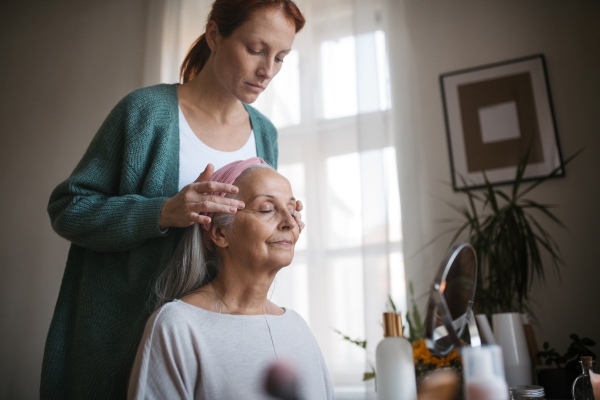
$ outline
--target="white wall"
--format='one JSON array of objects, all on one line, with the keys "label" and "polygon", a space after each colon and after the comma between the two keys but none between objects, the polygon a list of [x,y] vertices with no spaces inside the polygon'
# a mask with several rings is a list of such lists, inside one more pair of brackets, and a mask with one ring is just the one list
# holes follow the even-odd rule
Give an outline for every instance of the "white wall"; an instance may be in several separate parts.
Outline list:
[{"label": "white wall", "polygon": [[600,28],[600,1],[522,0],[487,1],[479,0],[391,0],[388,12],[391,20],[390,45],[394,108],[397,113],[397,135],[407,278],[414,281],[417,294],[425,292],[446,250],[450,235],[415,256],[416,250],[446,227],[439,219],[456,216],[441,200],[462,204],[463,195],[455,194],[444,182],[451,182],[449,160],[439,81],[439,74],[539,53],[545,54],[562,152],[568,156],[584,146],[588,149],[566,168],[566,177],[547,182],[531,194],[532,199],[546,203],[560,204],[555,214],[570,228],[567,232],[550,223],[543,224],[558,242],[568,266],[562,272],[562,283],[550,272],[546,285],[535,284],[532,293],[540,305],[536,311],[541,323],[537,332],[539,345],[546,339],[561,352],[565,351],[572,332],[593,338],[600,344],[600,321],[594,307],[600,303],[600,265],[598,251],[600,236],[600,213],[598,203],[600,192]]},{"label": "white wall", "polygon": [[45,339],[57,297],[69,244],[52,231],[46,209],[51,190],[71,173],[106,115],[121,97],[142,85],[142,75],[145,27],[147,4],[144,0],[62,1],[3,1],[0,6],[0,217],[2,224],[0,246],[0,399],[33,399],[38,397],[42,355]]}]

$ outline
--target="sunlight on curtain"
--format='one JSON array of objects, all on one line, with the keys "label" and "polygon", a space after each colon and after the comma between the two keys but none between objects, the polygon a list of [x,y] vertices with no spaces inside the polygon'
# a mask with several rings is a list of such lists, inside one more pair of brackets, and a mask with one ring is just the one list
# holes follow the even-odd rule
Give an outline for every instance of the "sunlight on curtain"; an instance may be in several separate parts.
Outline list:
[{"label": "sunlight on curtain", "polygon": [[[306,244],[297,248],[294,263],[278,273],[271,297],[274,302],[295,309],[306,307],[306,303],[296,305],[290,297],[292,289],[298,291],[292,271],[300,265],[303,278],[297,282],[309,294],[301,301],[308,301],[308,311],[304,314],[322,349],[332,377],[338,399],[375,399],[373,382],[364,383],[361,378],[374,362],[375,345],[382,339],[381,317],[390,295],[404,315],[407,308],[402,242],[401,220],[396,157],[389,123],[391,106],[385,30],[377,2],[303,1],[299,5],[307,17],[307,26],[296,38],[294,59],[288,62],[287,56],[281,72],[272,82],[255,106],[275,123],[279,130],[280,172],[290,180],[296,196],[305,202],[306,228],[301,235]],[[287,107],[295,107],[296,120],[278,118],[272,101],[279,101]],[[342,339],[336,330],[354,339],[368,341],[367,351]],[[359,17],[354,14],[357,8],[368,11]],[[299,92],[282,89],[292,85],[299,88]]]},{"label": "sunlight on curtain", "polygon": [[[346,36],[336,40],[327,40],[321,43],[320,48],[321,64],[320,62],[323,105],[323,115],[325,119],[330,119],[354,115],[358,114],[359,104],[361,112],[383,111],[390,107],[390,94],[387,71],[387,65],[385,45],[385,35],[383,31],[376,31],[354,36]],[[362,78],[357,77],[357,59],[356,52],[357,46],[361,48],[364,59],[358,60],[360,64],[365,64],[364,70],[377,78],[376,86],[369,82],[361,82]],[[360,100],[358,96],[358,83],[363,83]]]},{"label": "sunlight on curtain", "polygon": [[[307,20],[306,26],[297,36],[291,53],[286,57],[281,71],[253,105],[275,124],[279,132],[279,172],[290,180],[295,197],[304,201],[303,219],[307,225],[296,246],[294,262],[279,272],[268,295],[276,304],[296,310],[309,324],[324,354],[338,399],[375,399],[373,381],[362,382],[363,373],[370,370],[374,362],[375,347],[382,337],[381,314],[386,308],[390,294],[404,316],[407,309],[396,155],[391,128],[391,105],[383,5],[376,0],[305,0],[297,2]],[[178,68],[189,46],[203,31],[211,0],[178,0],[164,10],[170,21],[164,24],[162,53],[163,61],[161,73],[164,82],[178,81]],[[342,339],[336,330],[355,339],[368,341],[367,351]]]},{"label": "sunlight on curtain", "polygon": [[358,106],[357,102],[356,73],[356,42],[354,36],[347,36],[336,40],[329,40],[322,42],[320,46],[321,65],[321,78],[323,103],[323,110],[324,118],[329,119],[353,115],[356,115]]}]

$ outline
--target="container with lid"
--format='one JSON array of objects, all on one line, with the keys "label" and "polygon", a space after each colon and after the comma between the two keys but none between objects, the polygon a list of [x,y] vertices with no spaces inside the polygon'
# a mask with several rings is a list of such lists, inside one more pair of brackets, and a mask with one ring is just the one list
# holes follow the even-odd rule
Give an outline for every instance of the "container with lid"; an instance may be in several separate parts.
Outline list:
[{"label": "container with lid", "polygon": [[510,387],[511,400],[533,400],[535,399],[540,400],[544,400],[545,392],[543,386],[527,385],[520,385],[518,386]]}]

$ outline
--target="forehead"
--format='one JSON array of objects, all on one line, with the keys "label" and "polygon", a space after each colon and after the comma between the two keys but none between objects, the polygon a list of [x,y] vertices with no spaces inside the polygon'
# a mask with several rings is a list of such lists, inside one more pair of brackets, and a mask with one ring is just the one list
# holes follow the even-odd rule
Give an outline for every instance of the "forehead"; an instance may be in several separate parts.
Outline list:
[{"label": "forehead", "polygon": [[261,7],[251,13],[246,21],[235,30],[234,34],[256,36],[260,39],[266,40],[270,39],[285,42],[289,42],[290,47],[295,35],[295,26],[292,20],[288,17],[284,11],[276,7]]},{"label": "forehead", "polygon": [[263,168],[251,171],[250,171],[240,186],[240,191],[241,199],[246,202],[250,201],[257,195],[270,195],[287,202],[293,195],[291,185],[287,179],[272,169]]}]

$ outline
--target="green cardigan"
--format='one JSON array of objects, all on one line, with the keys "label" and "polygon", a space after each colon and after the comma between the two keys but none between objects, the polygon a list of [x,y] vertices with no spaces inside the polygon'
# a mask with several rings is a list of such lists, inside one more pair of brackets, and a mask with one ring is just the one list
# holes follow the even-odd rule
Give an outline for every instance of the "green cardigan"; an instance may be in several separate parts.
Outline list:
[{"label": "green cardigan", "polygon": [[[100,128],[82,159],[68,179],[57,186],[50,198],[48,209],[53,228],[59,235],[72,242],[56,306],[45,346],[40,393],[42,399],[125,399],[129,374],[146,321],[150,314],[151,283],[171,259],[181,229],[172,229],[163,234],[157,225],[163,202],[178,193],[179,161],[179,127],[177,85],[158,85],[133,91],[117,104]],[[253,108],[246,105],[255,134],[257,154],[272,166],[277,167],[277,131],[268,119]]]}]

